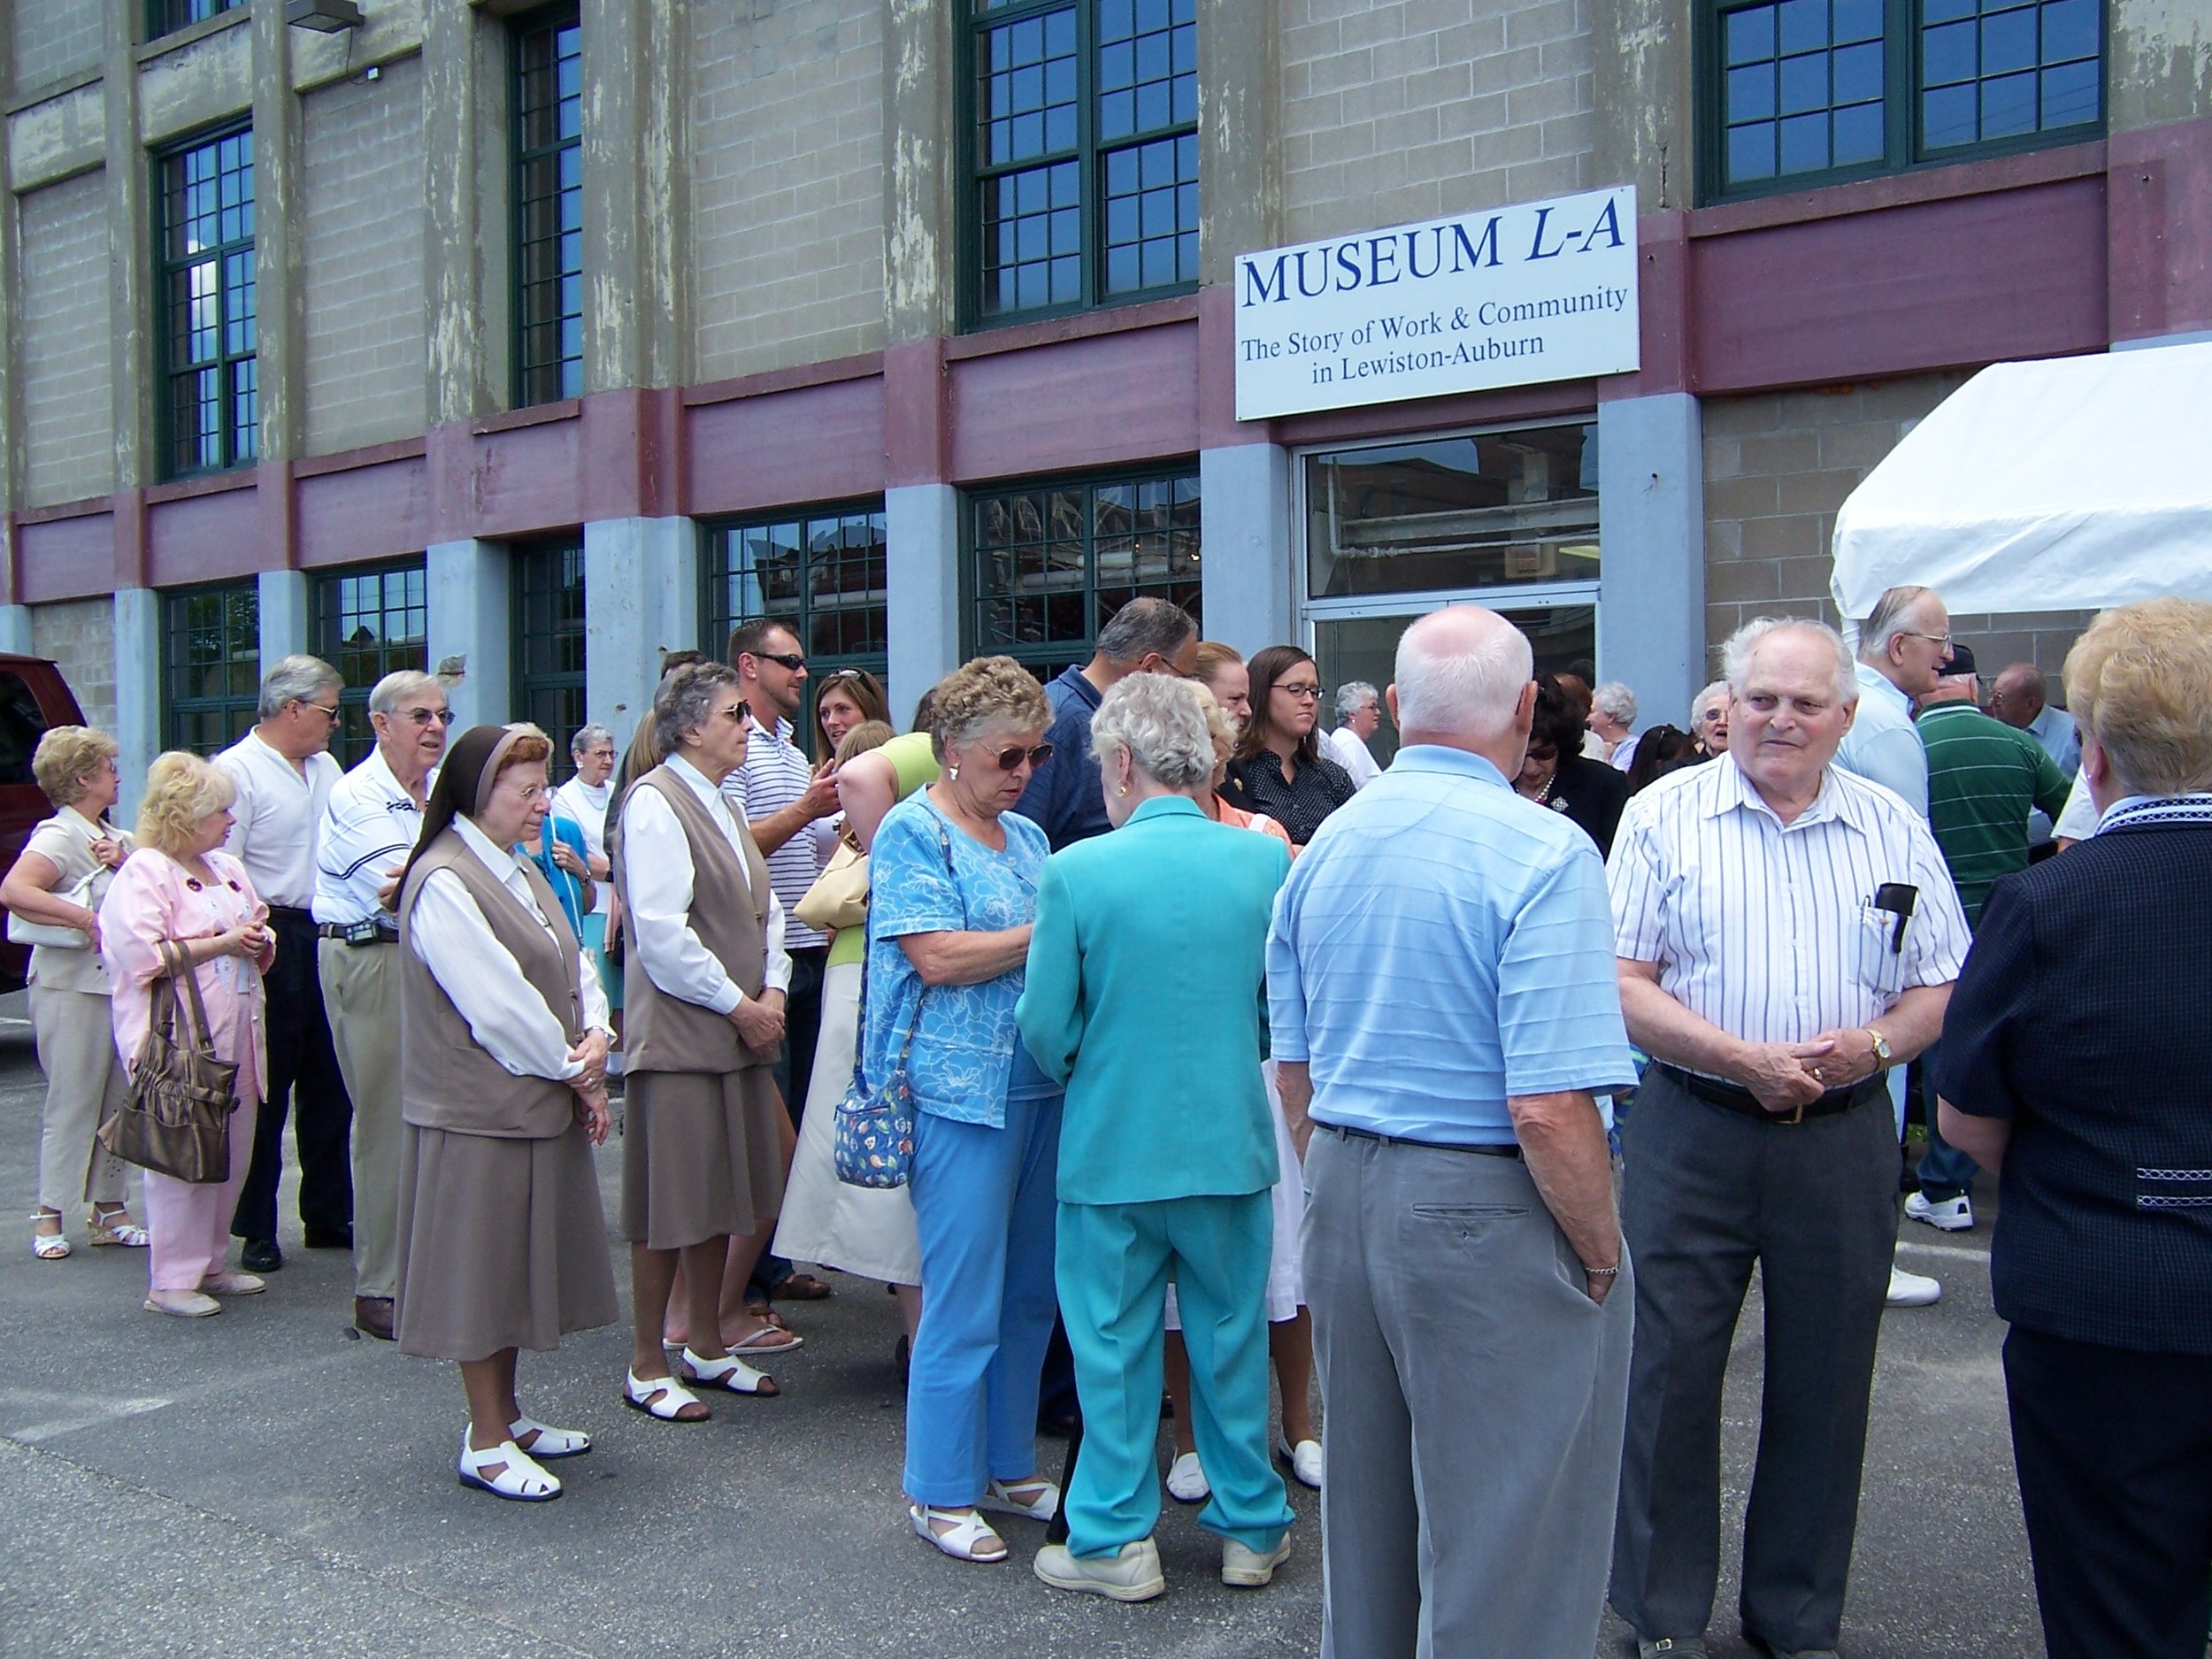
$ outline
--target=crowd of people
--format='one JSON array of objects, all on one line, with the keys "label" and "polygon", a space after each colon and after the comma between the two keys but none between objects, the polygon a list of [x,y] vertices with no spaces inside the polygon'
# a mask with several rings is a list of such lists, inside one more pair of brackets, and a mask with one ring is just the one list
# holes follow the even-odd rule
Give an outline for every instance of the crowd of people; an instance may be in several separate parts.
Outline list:
[{"label": "crowd of people", "polygon": [[[2068,657],[2063,711],[2027,664],[1983,682],[1936,593],[1886,593],[1851,645],[1817,621],[1751,622],[1678,727],[1638,726],[1635,693],[1579,663],[1549,674],[1504,617],[1452,606],[1404,631],[1391,685],[1328,687],[1302,647],[1238,653],[1164,600],[1136,599],[1106,622],[1091,658],[1044,683],[1009,657],[972,660],[932,687],[902,735],[872,674],[813,675],[792,626],[743,622],[721,661],[672,655],[626,753],[603,725],[577,731],[557,788],[554,741],[531,725],[452,726],[440,680],[398,672],[369,693],[373,751],[344,772],[327,752],[342,682],[309,656],[270,670],[252,732],[215,759],[162,755],[124,832],[114,741],[84,726],[47,733],[34,771],[55,807],[0,887],[0,903],[35,933],[31,1003],[48,1088],[33,1250],[58,1261],[80,1202],[91,1244],[149,1249],[149,1310],[205,1317],[282,1269],[276,1196],[289,1118],[305,1248],[351,1250],[357,1328],[461,1371],[463,1484],[520,1502],[560,1497],[556,1464],[592,1440],[523,1410],[518,1358],[620,1317],[610,1233],[627,1241],[632,1345],[618,1397],[654,1423],[699,1423],[723,1394],[766,1395],[827,1268],[892,1286],[902,1312],[907,1523],[949,1558],[1006,1561],[1005,1517],[1047,1525],[1032,1568],[1049,1586],[1136,1601],[1162,1594],[1160,1418],[1172,1402],[1165,1489],[1221,1540],[1224,1583],[1263,1587],[1291,1551],[1290,1479],[1323,1491],[1324,1654],[1587,1655],[1609,1601],[1648,1658],[1702,1655],[1719,1572],[1722,1386],[1755,1266],[1763,1285],[1765,1394],[1742,1540],[1741,1628],[1779,1659],[1838,1650],[1882,1312],[1941,1294],[1894,1263],[1900,1219],[1966,1230],[1981,1171],[2002,1190],[1993,1266],[2020,1486],[2050,1654],[2200,1659],[2212,1579],[2212,1044],[2198,1018],[2212,903],[2212,605],[2154,600],[2101,616]],[[234,1085],[227,1166],[203,1182],[147,1171],[139,1210],[100,1132],[133,1098],[132,1064],[180,978]],[[840,1113],[882,1097],[911,1112],[891,1185],[842,1179]],[[1901,1145],[1911,1076],[1927,1138],[1901,1213]],[[594,1148],[619,1128],[619,1216],[603,1216]],[[1064,1467],[1042,1466],[1040,1424],[1071,1429]]]}]

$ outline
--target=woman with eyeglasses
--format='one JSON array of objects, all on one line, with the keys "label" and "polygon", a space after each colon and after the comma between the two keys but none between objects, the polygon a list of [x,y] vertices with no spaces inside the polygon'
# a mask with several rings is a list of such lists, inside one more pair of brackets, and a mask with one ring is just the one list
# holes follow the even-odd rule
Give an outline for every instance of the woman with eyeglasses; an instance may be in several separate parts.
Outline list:
[{"label": "woman with eyeglasses", "polygon": [[1041,1367],[1055,1319],[1054,1233],[1060,1094],[1020,1044],[1015,1017],[1048,841],[1042,829],[1011,810],[1050,749],[1041,740],[1052,714],[1037,680],[1012,659],[995,656],[964,664],[936,687],[932,733],[942,775],[886,814],[872,839],[862,1053],[868,1082],[880,1088],[904,1066],[916,1120],[910,1187],[920,1247],[923,1309],[909,1371],[904,1485],[913,1531],[952,1558],[979,1563],[1003,1561],[1009,1550],[980,1510],[1048,1520],[1057,1509],[1059,1488],[1038,1472],[1035,1436]]},{"label": "woman with eyeglasses", "polygon": [[816,755],[818,759],[834,757],[847,734],[862,724],[872,721],[891,724],[887,695],[876,677],[862,669],[846,668],[831,672],[815,681]]},{"label": "woman with eyeglasses", "polygon": [[1314,659],[1296,647],[1278,644],[1257,652],[1248,664],[1251,712],[1220,794],[1230,804],[1281,824],[1296,849],[1303,849],[1330,814],[1350,800],[1356,789],[1345,770],[1319,752],[1317,731],[1323,689]]},{"label": "woman with eyeglasses", "polygon": [[1538,694],[1525,759],[1514,786],[1522,796],[1563,814],[1589,834],[1602,857],[1609,857],[1615,833],[1630,792],[1627,777],[1600,759],[1586,757],[1580,752],[1586,718],[1580,703],[1549,673],[1537,675]]}]

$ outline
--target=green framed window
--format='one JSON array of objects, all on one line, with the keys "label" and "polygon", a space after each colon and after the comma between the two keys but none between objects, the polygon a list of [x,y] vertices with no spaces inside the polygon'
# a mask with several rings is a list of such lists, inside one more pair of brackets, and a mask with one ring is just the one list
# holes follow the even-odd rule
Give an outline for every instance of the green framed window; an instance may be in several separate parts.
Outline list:
[{"label": "green framed window", "polygon": [[162,594],[165,746],[211,757],[239,740],[256,723],[260,682],[257,582],[250,580]]},{"label": "green framed window", "polygon": [[511,652],[514,667],[513,702],[517,718],[537,724],[554,740],[557,764],[566,757],[572,735],[586,723],[586,593],[584,553],[580,537],[517,547],[512,549],[514,623]]},{"label": "green framed window", "polygon": [[194,141],[160,156],[156,161],[158,269],[157,335],[161,377],[165,473],[171,478],[213,472],[252,463],[257,456],[258,403],[253,134],[248,127]]},{"label": "green framed window", "polygon": [[1202,562],[1199,476],[1194,465],[1170,472],[1021,485],[972,492],[967,505],[965,653],[1010,655],[1047,679],[1071,664],[1088,662],[1098,630],[1126,603],[1143,595],[1166,598],[1201,618]]},{"label": "green framed window", "polygon": [[337,669],[342,676],[341,719],[332,736],[331,751],[349,768],[366,757],[374,743],[366,710],[369,693],[384,675],[404,669],[427,671],[426,561],[421,558],[331,572],[316,577],[314,600],[316,653]]},{"label": "green framed window", "polygon": [[147,26],[146,39],[150,42],[203,20],[244,5],[247,0],[148,0],[146,10]]},{"label": "green framed window", "polygon": [[987,325],[1188,290],[1198,280],[1197,0],[969,0],[963,127],[971,181],[964,233],[971,318]]},{"label": "green framed window", "polygon": [[1705,0],[1701,45],[1707,197],[1750,196],[2091,138],[2103,131],[2103,0]]},{"label": "green framed window", "polygon": [[577,10],[572,8],[534,15],[518,24],[513,35],[515,349],[517,404],[524,406],[581,396],[583,313],[581,97],[581,32]]},{"label": "green framed window", "polygon": [[[710,531],[701,612],[704,649],[714,660],[725,660],[729,633],[738,623],[766,616],[794,624],[814,682],[838,668],[860,668],[883,678],[887,662],[887,540],[886,513],[880,503],[833,505],[715,526]],[[800,747],[810,748],[811,719],[801,718]]]}]

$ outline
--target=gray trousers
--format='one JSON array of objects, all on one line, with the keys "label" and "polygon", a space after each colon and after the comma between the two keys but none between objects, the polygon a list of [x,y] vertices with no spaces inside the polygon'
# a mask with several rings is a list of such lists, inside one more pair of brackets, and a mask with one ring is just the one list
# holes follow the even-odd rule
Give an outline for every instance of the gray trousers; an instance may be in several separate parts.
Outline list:
[{"label": "gray trousers", "polygon": [[359,947],[326,938],[319,941],[319,981],[338,1066],[353,1108],[350,1148],[356,1295],[393,1299],[396,1293],[401,1148],[400,944],[391,942]]},{"label": "gray trousers", "polygon": [[1355,1137],[1318,1127],[1306,1158],[1302,1263],[1326,1422],[1327,1478],[1323,1491],[1324,1659],[1424,1659],[1496,1655],[1522,1659],[1588,1659],[1598,1640],[1617,1480],[1634,1297],[1627,1263],[1602,1308],[1589,1301],[1580,1264],[1519,1161]]},{"label": "gray trousers", "polygon": [[1855,1532],[1875,1353],[1896,1234],[1898,1156],[1887,1098],[1793,1126],[1763,1123],[1694,1098],[1655,1070],[1647,1074],[1624,1131],[1624,1227],[1638,1266],[1636,1336],[1610,1594],[1613,1607],[1644,1639],[1697,1637],[1709,1623],[1718,1571],[1722,1382],[1755,1262],[1761,1269],[1765,1319],[1763,1392],[1757,1461],[1746,1509],[1740,1610],[1744,1632],[1785,1651],[1835,1647]]},{"label": "gray trousers", "polygon": [[39,1204],[66,1217],[87,1201],[108,1205],[125,1200],[127,1166],[95,1141],[99,1125],[129,1101],[128,1085],[116,1044],[109,995],[35,985],[28,992],[37,1055],[48,1080],[39,1161]]}]

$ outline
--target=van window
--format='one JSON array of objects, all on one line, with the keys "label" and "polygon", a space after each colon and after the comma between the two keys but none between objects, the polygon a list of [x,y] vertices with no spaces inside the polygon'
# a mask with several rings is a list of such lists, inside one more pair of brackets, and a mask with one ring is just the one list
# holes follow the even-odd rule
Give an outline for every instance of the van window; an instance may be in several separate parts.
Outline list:
[{"label": "van window", "polygon": [[47,722],[34,691],[19,675],[0,669],[0,785],[27,785],[35,783],[31,762],[35,747],[47,728]]}]

